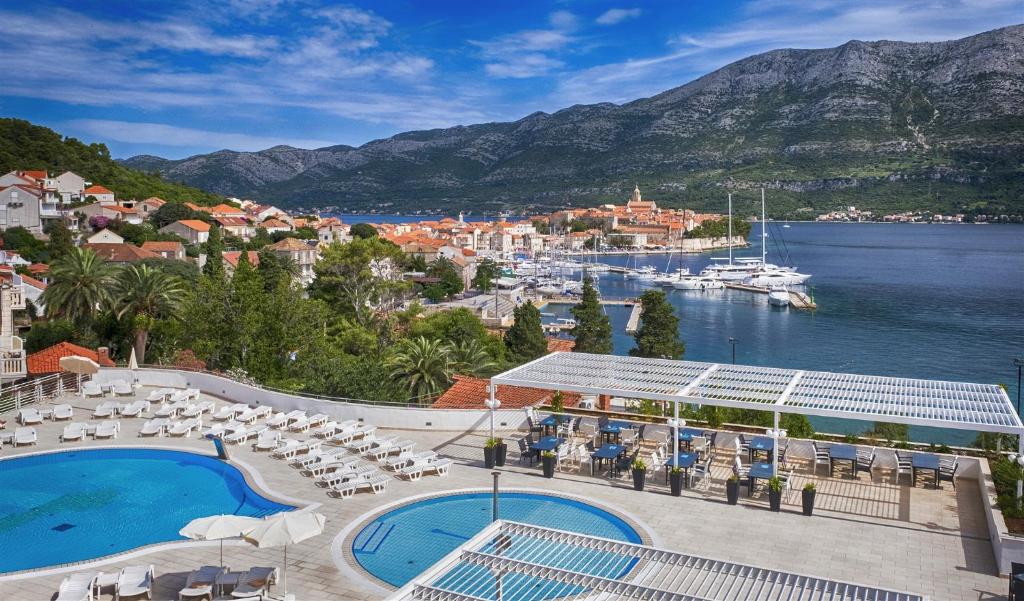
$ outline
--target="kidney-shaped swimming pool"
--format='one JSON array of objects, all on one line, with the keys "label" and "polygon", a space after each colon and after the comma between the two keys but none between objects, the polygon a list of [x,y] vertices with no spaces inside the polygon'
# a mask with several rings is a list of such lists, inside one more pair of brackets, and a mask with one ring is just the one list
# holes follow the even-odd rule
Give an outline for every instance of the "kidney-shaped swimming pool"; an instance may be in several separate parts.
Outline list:
[{"label": "kidney-shaped swimming pool", "polygon": [[[492,498],[491,493],[462,493],[427,499],[409,504],[383,514],[361,529],[352,542],[353,555],[363,568],[381,580],[396,587],[400,587],[491,524]],[[571,499],[543,494],[520,492],[507,492],[499,496],[499,518],[508,520],[640,544],[642,539],[636,530],[616,515],[592,505]]]},{"label": "kidney-shaped swimming pool", "polygon": [[179,530],[194,518],[218,514],[231,514],[258,517],[295,508],[264,498],[249,487],[239,469],[212,457],[186,452],[156,449],[127,448],[79,450],[41,454],[0,460],[0,550],[0,573],[51,566],[98,558],[155,543],[180,540]]}]

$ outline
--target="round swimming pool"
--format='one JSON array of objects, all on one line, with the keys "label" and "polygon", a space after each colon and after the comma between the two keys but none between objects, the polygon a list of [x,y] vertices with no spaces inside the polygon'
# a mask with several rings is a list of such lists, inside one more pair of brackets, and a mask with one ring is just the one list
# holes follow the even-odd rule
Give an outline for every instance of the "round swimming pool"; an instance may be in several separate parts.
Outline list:
[{"label": "round swimming pool", "polygon": [[194,518],[218,514],[232,514],[259,517],[294,508],[264,498],[250,488],[238,469],[215,458],[186,452],[154,449],[129,448],[76,450],[0,460],[0,550],[0,573],[44,567],[93,559],[146,545],[182,539],[177,531]]},{"label": "round swimming pool", "polygon": [[[490,493],[465,493],[427,499],[409,504],[383,514],[360,530],[352,542],[352,553],[363,568],[381,580],[396,587],[400,587],[491,524],[492,498]],[[511,492],[500,494],[498,518],[634,543],[642,543],[640,535],[621,518],[597,507],[575,500],[543,494]]]}]

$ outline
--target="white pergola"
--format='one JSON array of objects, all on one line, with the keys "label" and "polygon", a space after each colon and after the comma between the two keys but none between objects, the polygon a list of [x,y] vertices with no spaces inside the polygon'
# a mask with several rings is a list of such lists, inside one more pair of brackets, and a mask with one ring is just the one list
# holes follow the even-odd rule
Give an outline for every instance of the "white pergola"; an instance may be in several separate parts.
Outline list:
[{"label": "white pergola", "polygon": [[765,599],[786,599],[792,601],[924,601],[921,595],[763,568],[582,534],[498,520],[391,595],[390,601],[540,601],[554,599],[565,601],[611,601],[631,599],[650,601],[750,601]]},{"label": "white pergola", "polygon": [[567,352],[557,352],[545,356],[491,378],[492,399],[497,385],[506,385],[672,402],[677,419],[679,403],[718,406],[774,412],[776,436],[779,416],[786,413],[998,433],[1023,434],[1024,425],[1005,391],[996,385],[811,371],[751,366]]}]

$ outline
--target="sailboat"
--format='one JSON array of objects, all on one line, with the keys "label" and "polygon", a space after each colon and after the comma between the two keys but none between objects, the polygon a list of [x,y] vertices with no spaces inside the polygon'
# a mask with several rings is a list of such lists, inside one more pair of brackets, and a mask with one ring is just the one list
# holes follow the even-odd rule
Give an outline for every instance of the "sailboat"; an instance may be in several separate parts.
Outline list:
[{"label": "sailboat", "polygon": [[811,275],[798,273],[793,267],[780,267],[766,262],[767,255],[766,244],[767,237],[766,226],[765,193],[763,186],[761,192],[762,215],[761,220],[761,256],[758,267],[741,281],[747,285],[772,288],[781,286],[802,285]]}]

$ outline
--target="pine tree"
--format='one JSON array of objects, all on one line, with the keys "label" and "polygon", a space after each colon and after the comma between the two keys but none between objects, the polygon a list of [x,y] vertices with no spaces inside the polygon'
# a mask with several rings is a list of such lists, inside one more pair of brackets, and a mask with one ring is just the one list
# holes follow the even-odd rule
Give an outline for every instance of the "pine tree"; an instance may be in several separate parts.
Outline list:
[{"label": "pine tree", "polygon": [[581,352],[603,354],[611,354],[613,349],[612,336],[612,329],[609,318],[604,312],[598,299],[596,290],[593,286],[591,278],[587,277],[584,281],[583,291],[581,301],[570,310],[577,324],[570,333],[575,337],[574,351]]},{"label": "pine tree", "polygon": [[547,352],[547,341],[542,329],[540,311],[529,301],[514,309],[514,324],[506,333],[504,337],[505,344],[510,354],[519,361],[524,362],[538,358]]},{"label": "pine tree", "polygon": [[215,281],[221,281],[224,279],[223,254],[224,249],[220,229],[218,226],[211,226],[207,241],[204,245],[204,252],[206,255],[206,262],[203,266],[203,274],[209,277]]},{"label": "pine tree", "polygon": [[659,290],[649,290],[642,295],[641,300],[643,308],[641,314],[641,324],[635,336],[636,347],[629,352],[631,356],[654,358],[682,359],[685,351],[685,345],[679,337],[679,318],[674,314],[672,306],[668,302],[665,293]]}]

